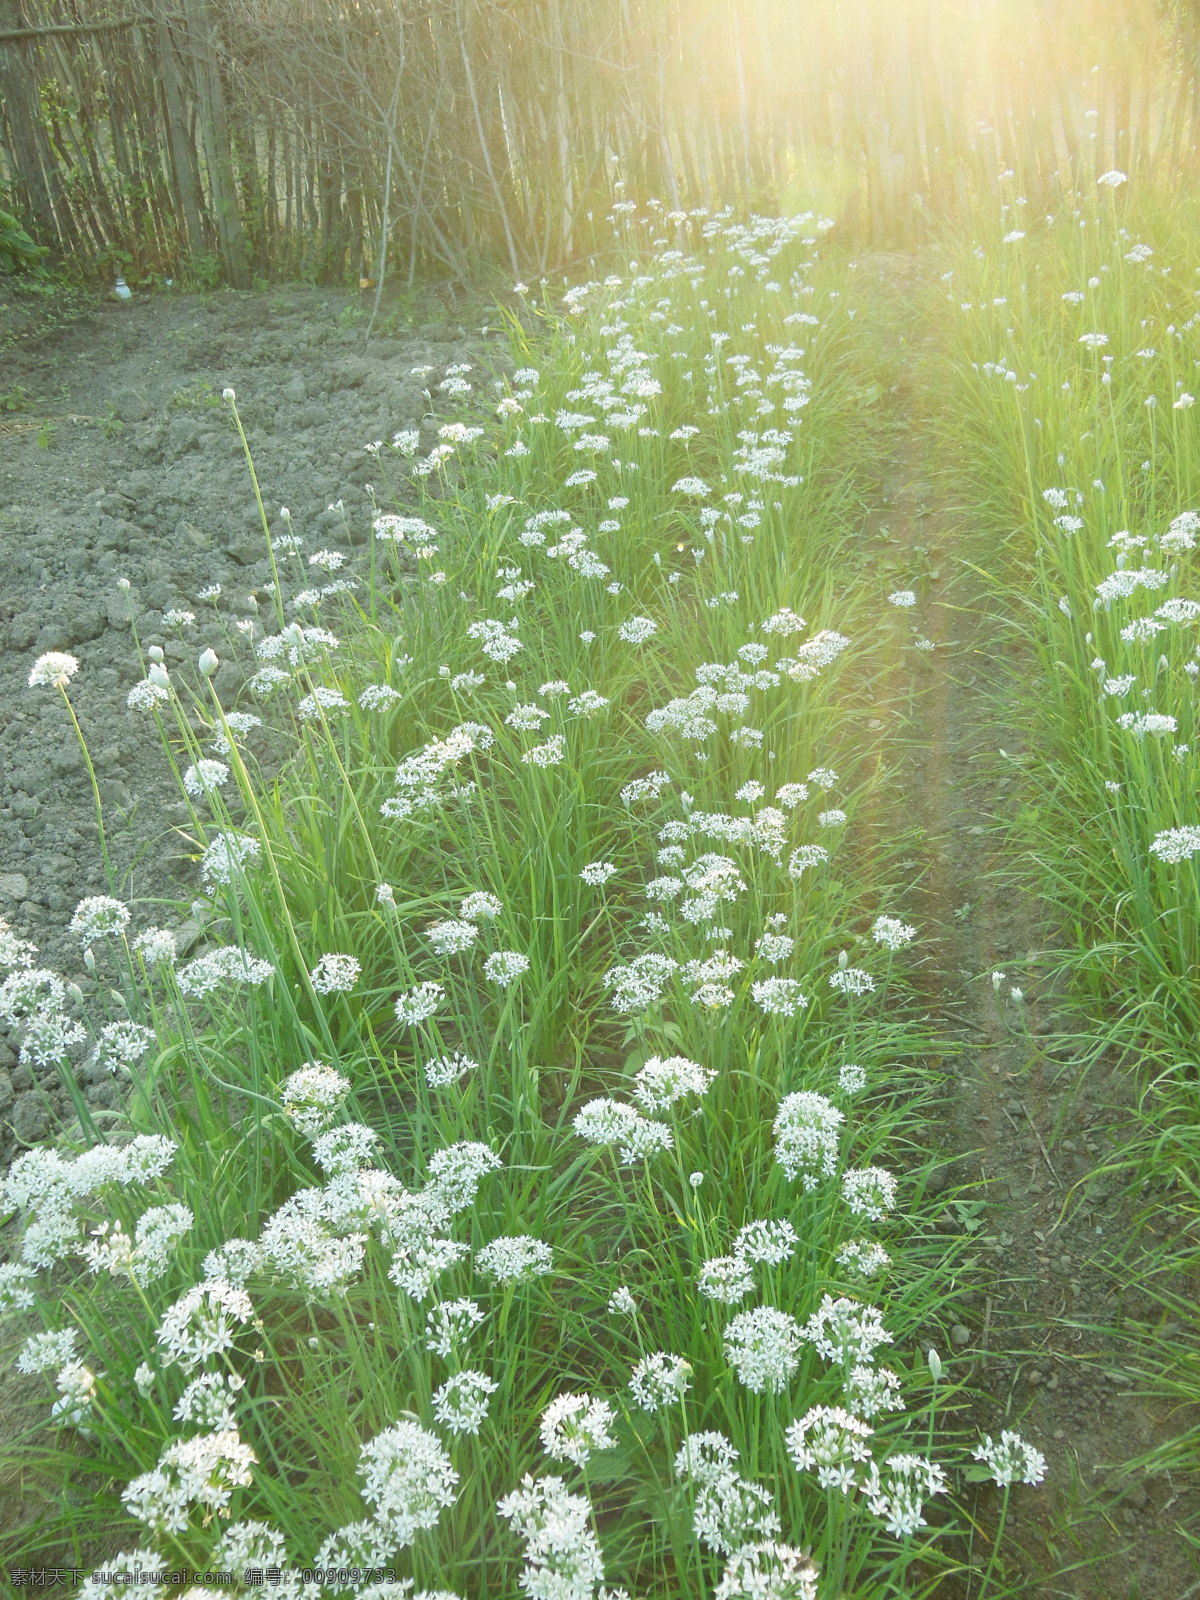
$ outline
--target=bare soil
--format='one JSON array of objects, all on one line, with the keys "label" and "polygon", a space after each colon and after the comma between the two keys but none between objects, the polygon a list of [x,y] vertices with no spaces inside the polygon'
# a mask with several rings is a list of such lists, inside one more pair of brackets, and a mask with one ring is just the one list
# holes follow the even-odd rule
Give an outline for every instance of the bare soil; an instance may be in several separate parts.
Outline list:
[{"label": "bare soil", "polygon": [[[437,439],[433,397],[448,365],[472,363],[475,387],[486,382],[480,327],[468,335],[457,310],[430,297],[418,324],[393,337],[364,339],[365,315],[357,295],[292,287],[274,294],[141,294],[126,302],[65,291],[47,300],[0,279],[0,896],[0,916],[39,945],[43,962],[90,990],[79,947],[64,930],[80,897],[106,891],[91,786],[66,709],[56,691],[27,687],[30,664],[40,651],[69,649],[82,663],[70,693],[97,770],[106,831],[122,895],[134,905],[135,925],[175,925],[185,945],[200,932],[188,920],[194,853],[175,828],[187,818],[151,719],[126,709],[126,692],[143,674],[131,630],[132,617],[143,649],[158,644],[169,667],[190,663],[210,644],[223,662],[217,685],[231,705],[253,655],[235,620],[252,616],[271,579],[261,521],[238,437],[220,397],[224,386],[235,388],[273,529],[285,504],[307,550],[339,548],[353,565],[353,541],[369,524],[369,485],[380,469],[363,445],[417,426],[426,453]],[[40,1084],[0,1038],[0,1170],[20,1148],[51,1135],[69,1104],[52,1068]],[[85,1091],[97,1114],[117,1116],[114,1085],[102,1080]],[[168,628],[162,619],[170,609],[194,612],[195,626]],[[216,602],[196,598],[214,583],[222,590]]]}]

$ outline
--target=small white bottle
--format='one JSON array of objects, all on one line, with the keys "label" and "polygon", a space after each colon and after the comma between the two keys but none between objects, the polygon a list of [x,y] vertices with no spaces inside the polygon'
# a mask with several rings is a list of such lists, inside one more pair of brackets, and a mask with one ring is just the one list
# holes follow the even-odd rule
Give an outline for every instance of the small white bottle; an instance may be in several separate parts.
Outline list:
[{"label": "small white bottle", "polygon": [[115,283],[114,292],[115,297],[121,300],[129,300],[132,296],[132,292],[121,275],[117,275]]}]

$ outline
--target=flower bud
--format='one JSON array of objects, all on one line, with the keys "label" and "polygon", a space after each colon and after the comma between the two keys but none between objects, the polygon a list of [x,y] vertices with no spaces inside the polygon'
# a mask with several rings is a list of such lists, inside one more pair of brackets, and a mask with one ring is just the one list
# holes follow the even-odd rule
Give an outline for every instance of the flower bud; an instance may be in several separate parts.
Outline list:
[{"label": "flower bud", "polygon": [[148,681],[164,689],[169,688],[169,678],[165,667],[158,662],[154,662],[150,667],[147,674]]},{"label": "flower bud", "polygon": [[117,580],[117,587],[124,592],[128,592],[131,586],[128,578],[122,577]]},{"label": "flower bud", "polygon": [[152,662],[161,663],[164,659],[164,653],[161,647],[156,645],[148,646],[147,653],[148,657]]},{"label": "flower bud", "polygon": [[200,673],[206,678],[211,678],[217,669],[219,663],[216,654],[211,648],[206,648],[199,658],[198,665]]},{"label": "flower bud", "polygon": [[1005,977],[1004,973],[1000,971],[993,971],[991,975],[991,981],[994,992],[998,993],[1001,984]]},{"label": "flower bud", "polygon": [[94,974],[96,971],[96,962],[94,954],[90,947],[83,951],[83,959],[85,966],[90,973]]},{"label": "flower bud", "polygon": [[849,957],[847,951],[844,949],[839,952],[838,959],[838,966],[840,970],[846,970],[849,965]]},{"label": "flower bud", "polygon": [[936,1349],[931,1345],[927,1353],[927,1363],[932,1377],[935,1383],[939,1381],[942,1375],[942,1362]]},{"label": "flower bud", "polygon": [[236,395],[235,390],[231,387],[225,387],[222,392],[222,398],[227,401],[232,402],[236,401]]}]

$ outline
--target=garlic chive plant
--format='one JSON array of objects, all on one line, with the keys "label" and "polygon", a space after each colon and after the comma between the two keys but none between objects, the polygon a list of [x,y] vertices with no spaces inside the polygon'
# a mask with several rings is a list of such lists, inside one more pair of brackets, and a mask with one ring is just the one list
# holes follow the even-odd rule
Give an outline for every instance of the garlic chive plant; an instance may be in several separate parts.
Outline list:
[{"label": "garlic chive plant", "polygon": [[[628,272],[579,284],[512,326],[512,374],[495,378],[495,416],[446,426],[427,457],[414,433],[372,443],[378,504],[362,575],[289,528],[272,542],[275,617],[247,628],[257,660],[242,705],[219,693],[214,648],[191,679],[153,660],[129,705],[157,722],[191,814],[205,945],[186,961],[135,904],[86,902],[75,919],[118,1014],[79,1021],[29,945],[0,932],[0,1015],[22,1027],[22,1055],[44,1061],[87,1047],[126,1083],[130,1136],[21,1154],[4,1191],[23,1231],[0,1285],[11,1340],[45,1385],[24,1456],[59,1484],[22,1548],[110,1549],[86,1594],[117,1594],[116,1571],[229,1570],[242,1588],[273,1570],[289,1595],[592,1596],[890,1596],[955,1565],[951,1470],[966,1459],[934,1408],[957,1390],[950,1363],[934,1380],[920,1353],[959,1293],[962,1235],[938,1234],[918,1165],[928,1031],[904,986],[906,951],[922,939],[885,894],[889,843],[871,836],[865,814],[878,771],[843,703],[847,665],[865,660],[880,605],[831,580],[852,537],[854,481],[875,449],[856,406],[865,353],[837,298],[849,280],[821,261],[822,220],[667,214],[626,215]],[[443,391],[470,407],[493,379],[466,368]]]}]

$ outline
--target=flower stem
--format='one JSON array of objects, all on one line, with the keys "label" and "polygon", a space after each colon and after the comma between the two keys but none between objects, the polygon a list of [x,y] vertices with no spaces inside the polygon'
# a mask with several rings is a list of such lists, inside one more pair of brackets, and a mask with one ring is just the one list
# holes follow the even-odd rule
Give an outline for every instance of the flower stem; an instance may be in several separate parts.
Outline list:
[{"label": "flower stem", "polygon": [[997,1561],[1004,1534],[1011,1491],[1011,1484],[1005,1484],[1000,1517],[993,1543],[992,1553],[977,1600],[985,1600],[991,1577]]},{"label": "flower stem", "polygon": [[72,722],[89,774],[93,795],[100,843],[110,890],[115,893],[115,876],[108,850],[105,834],[101,801],[96,774],[84,736],[65,687],[60,685],[60,691]]}]

